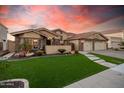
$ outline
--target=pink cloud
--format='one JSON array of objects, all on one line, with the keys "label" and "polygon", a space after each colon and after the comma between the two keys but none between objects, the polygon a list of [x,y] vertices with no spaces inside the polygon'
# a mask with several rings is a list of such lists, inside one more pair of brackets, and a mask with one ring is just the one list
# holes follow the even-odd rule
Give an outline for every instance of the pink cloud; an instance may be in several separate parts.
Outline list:
[{"label": "pink cloud", "polygon": [[[0,22],[8,26],[9,27],[21,26],[30,27],[30,25],[35,24],[40,26],[41,25],[48,27],[48,29],[51,28],[60,28],[65,30],[66,31],[74,32],[77,33],[85,31],[89,28],[101,23],[106,20],[104,20],[90,15],[89,6],[69,6],[69,9],[71,10],[66,10],[66,9],[63,5],[61,9],[60,6],[56,6],[49,5],[51,6],[41,5],[37,5],[33,6],[21,6],[19,7],[23,7],[24,10],[22,11],[15,12],[9,9],[8,6],[0,6],[0,13],[6,15],[7,15],[8,18],[4,18],[2,15],[0,18]],[[107,14],[110,10],[111,12],[111,7],[110,9],[103,7],[99,7],[101,8],[94,8],[95,11],[92,13],[102,13],[107,11]],[[11,12],[14,13],[14,17],[13,18],[11,14],[9,17],[8,11],[10,14]],[[11,8],[13,8],[12,5]],[[91,10],[91,7],[90,8]],[[109,10],[106,10],[107,9]],[[23,12],[24,11],[24,14]],[[15,17],[16,16],[18,17]]]},{"label": "pink cloud", "polygon": [[8,14],[9,10],[10,9],[6,6],[0,6],[0,13],[3,14]]},{"label": "pink cloud", "polygon": [[0,22],[8,26],[21,25],[26,26],[24,25],[28,25],[32,22],[31,21],[24,18],[25,19],[21,18],[20,19],[16,18],[12,18],[14,19],[8,18],[0,18]]}]

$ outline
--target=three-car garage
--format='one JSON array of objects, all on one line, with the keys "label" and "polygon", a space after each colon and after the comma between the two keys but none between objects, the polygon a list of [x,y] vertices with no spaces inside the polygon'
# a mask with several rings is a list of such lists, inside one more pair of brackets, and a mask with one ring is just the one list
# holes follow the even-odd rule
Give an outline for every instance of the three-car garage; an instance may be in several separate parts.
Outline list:
[{"label": "three-car garage", "polygon": [[73,44],[75,48],[75,50],[82,51],[93,51],[102,50],[106,50],[107,48],[108,43],[107,45],[107,43],[108,39],[100,33],[94,33],[93,32],[89,33],[81,34],[74,38],[71,38],[69,41],[69,43],[73,43]]}]

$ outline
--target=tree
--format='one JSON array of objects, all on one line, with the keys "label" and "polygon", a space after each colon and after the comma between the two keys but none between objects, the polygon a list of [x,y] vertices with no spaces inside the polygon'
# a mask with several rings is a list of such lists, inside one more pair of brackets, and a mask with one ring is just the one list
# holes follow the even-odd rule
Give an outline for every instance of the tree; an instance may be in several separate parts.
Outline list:
[{"label": "tree", "polygon": [[25,54],[31,51],[32,47],[32,45],[27,42],[24,42],[24,43],[20,45],[19,50],[20,51],[21,51],[23,56],[27,55]]}]

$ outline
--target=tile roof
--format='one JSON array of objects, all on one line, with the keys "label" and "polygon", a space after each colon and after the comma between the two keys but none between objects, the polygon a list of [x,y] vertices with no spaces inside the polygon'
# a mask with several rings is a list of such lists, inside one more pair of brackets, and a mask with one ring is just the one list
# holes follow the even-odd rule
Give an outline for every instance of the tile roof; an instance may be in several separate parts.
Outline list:
[{"label": "tile roof", "polygon": [[18,31],[10,33],[11,34],[14,36],[17,35],[29,32],[36,32],[41,31],[45,31],[52,34],[56,36],[58,36],[58,35],[50,31],[49,29],[42,27],[43,28],[31,29],[25,29],[27,30]]},{"label": "tile roof", "polygon": [[98,32],[88,32],[84,33],[76,34],[75,35],[67,39],[70,40],[83,39],[92,39],[90,37],[96,34],[102,35],[101,36],[105,39],[103,40],[108,40],[107,37],[106,37],[102,34]]}]

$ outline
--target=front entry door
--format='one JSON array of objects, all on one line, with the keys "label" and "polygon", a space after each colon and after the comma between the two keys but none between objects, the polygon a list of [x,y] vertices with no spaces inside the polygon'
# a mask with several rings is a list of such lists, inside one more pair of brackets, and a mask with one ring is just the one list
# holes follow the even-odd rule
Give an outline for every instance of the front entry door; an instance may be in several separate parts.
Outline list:
[{"label": "front entry door", "polygon": [[84,43],[80,43],[79,49],[81,50],[79,51],[83,51],[84,49]]},{"label": "front entry door", "polygon": [[3,44],[4,43],[0,42],[0,51],[4,50],[3,49]]},{"label": "front entry door", "polygon": [[46,44],[49,45],[51,45],[51,40],[47,40]]}]

